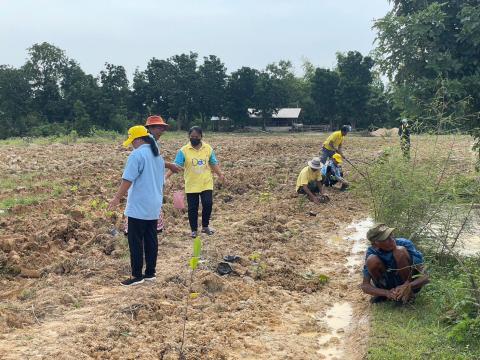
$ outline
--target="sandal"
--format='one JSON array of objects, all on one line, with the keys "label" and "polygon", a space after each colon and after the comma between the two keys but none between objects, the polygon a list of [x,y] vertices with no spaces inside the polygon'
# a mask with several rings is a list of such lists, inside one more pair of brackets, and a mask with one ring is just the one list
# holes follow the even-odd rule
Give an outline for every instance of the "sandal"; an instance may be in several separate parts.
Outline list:
[{"label": "sandal", "polygon": [[206,233],[208,235],[212,235],[214,234],[214,230],[213,230],[208,227],[204,228],[203,227],[201,232],[203,233]]}]

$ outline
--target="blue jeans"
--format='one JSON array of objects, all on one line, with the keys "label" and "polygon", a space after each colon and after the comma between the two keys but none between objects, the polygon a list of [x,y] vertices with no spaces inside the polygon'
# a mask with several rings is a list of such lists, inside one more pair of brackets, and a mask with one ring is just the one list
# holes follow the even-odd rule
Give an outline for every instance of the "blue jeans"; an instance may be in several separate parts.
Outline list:
[{"label": "blue jeans", "polygon": [[327,160],[333,156],[336,152],[333,150],[329,150],[324,147],[322,147],[322,150],[320,160],[323,164],[325,164]]}]

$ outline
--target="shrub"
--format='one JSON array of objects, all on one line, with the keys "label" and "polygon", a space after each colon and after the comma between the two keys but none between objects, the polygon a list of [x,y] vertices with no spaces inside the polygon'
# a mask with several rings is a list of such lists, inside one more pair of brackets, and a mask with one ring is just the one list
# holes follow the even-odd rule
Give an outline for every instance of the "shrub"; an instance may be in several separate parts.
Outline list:
[{"label": "shrub", "polygon": [[480,317],[470,318],[466,317],[457,323],[450,331],[448,335],[448,338],[457,342],[462,343],[470,342],[475,341],[480,341]]},{"label": "shrub", "polygon": [[177,128],[178,124],[177,126],[177,121],[174,119],[171,118],[167,120],[167,122],[169,125],[169,129],[171,130],[175,130],[179,129]]},{"label": "shrub", "polygon": [[470,202],[473,196],[479,198],[478,180],[472,179],[457,170],[455,165],[447,159],[438,158],[434,155],[421,160],[411,161],[404,158],[399,148],[389,148],[366,169],[365,178],[358,188],[364,197],[371,199],[371,204],[375,220],[396,228],[396,234],[408,237],[415,233],[419,235],[425,224],[449,224],[448,228],[436,227],[438,234],[448,237],[448,232],[453,236],[452,229],[462,221],[469,210],[469,206],[462,206],[467,198]]}]

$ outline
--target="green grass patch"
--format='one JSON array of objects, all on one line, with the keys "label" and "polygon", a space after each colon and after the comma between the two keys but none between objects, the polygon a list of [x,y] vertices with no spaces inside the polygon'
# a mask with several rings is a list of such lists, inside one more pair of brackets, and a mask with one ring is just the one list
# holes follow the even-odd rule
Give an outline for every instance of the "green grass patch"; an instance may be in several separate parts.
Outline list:
[{"label": "green grass patch", "polygon": [[[121,143],[127,138],[127,128],[124,133],[118,133],[114,131],[95,130],[90,137],[79,137],[73,133],[64,135],[40,137],[19,137],[0,140],[0,146],[27,146],[32,144],[39,145],[48,145],[56,143],[68,144],[81,143],[102,143],[107,144],[116,142]],[[161,136],[161,141],[180,139],[185,139],[186,143],[188,140],[188,136],[186,131],[167,131]],[[216,136],[209,132],[208,137]]]},{"label": "green grass patch", "polygon": [[7,190],[12,190],[20,187],[31,188],[34,184],[35,177],[40,174],[33,172],[29,173],[25,173],[20,175],[4,176],[0,179],[0,188]]},{"label": "green grass patch", "polygon": [[[371,329],[367,358],[376,360],[391,359],[440,359],[445,360],[480,359],[480,323],[474,314],[474,308],[470,302],[464,300],[469,298],[467,279],[462,275],[458,275],[460,271],[454,261],[448,261],[448,264],[433,263],[429,270],[431,281],[420,293],[413,305],[399,306],[389,302],[372,306]],[[466,260],[473,265],[476,259]],[[480,271],[475,274],[476,278],[480,278]]]},{"label": "green grass patch", "polygon": [[31,195],[33,196],[17,197],[13,197],[4,199],[0,201],[0,209],[4,209],[9,210],[15,206],[20,205],[28,206],[29,205],[37,205],[47,197],[44,195]]}]

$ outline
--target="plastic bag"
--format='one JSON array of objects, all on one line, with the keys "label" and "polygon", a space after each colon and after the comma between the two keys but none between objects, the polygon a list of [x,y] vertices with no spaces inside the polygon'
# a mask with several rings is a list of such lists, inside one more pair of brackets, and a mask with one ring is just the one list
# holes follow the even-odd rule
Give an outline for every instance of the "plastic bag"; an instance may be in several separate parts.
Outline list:
[{"label": "plastic bag", "polygon": [[175,209],[183,210],[185,209],[185,205],[184,198],[185,196],[183,191],[175,191],[173,194],[173,204]]}]

